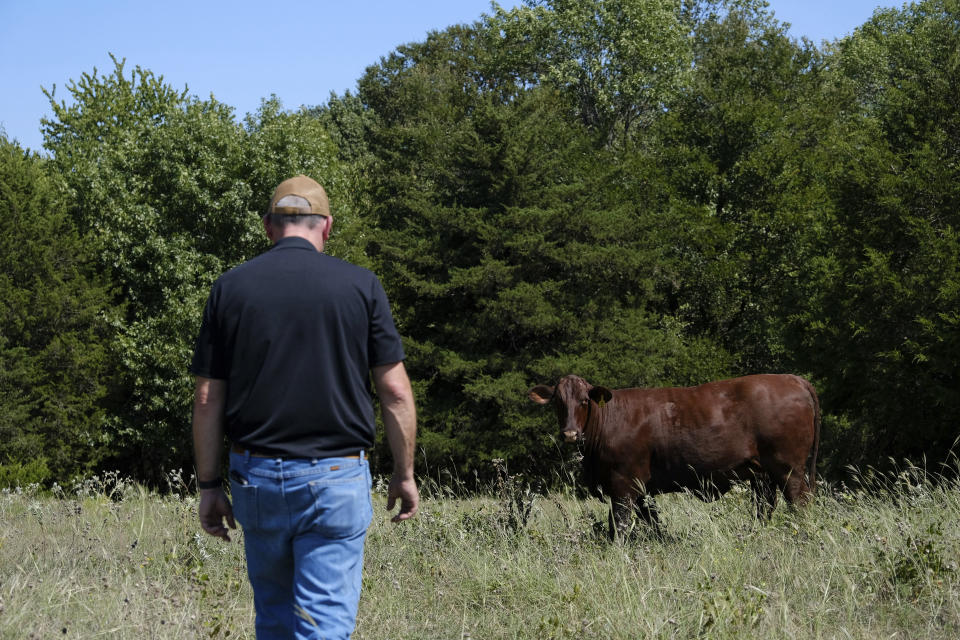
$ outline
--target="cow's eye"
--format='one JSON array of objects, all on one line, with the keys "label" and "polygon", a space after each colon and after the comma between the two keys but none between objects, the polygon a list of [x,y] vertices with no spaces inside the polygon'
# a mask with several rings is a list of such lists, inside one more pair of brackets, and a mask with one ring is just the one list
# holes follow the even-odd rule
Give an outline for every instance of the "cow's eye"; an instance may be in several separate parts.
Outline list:
[{"label": "cow's eye", "polygon": [[585,406],[588,404],[589,400],[588,399],[584,399],[580,401],[581,406]]}]

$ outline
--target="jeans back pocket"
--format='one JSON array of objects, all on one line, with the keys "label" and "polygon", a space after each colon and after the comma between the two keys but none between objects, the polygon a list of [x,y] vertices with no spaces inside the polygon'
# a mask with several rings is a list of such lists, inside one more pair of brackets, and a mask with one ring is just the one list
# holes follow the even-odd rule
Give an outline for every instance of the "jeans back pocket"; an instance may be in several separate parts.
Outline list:
[{"label": "jeans back pocket", "polygon": [[368,475],[365,467],[358,467],[355,473],[345,477],[328,478],[313,480],[309,484],[314,501],[314,516],[311,528],[327,538],[335,539],[352,537],[366,530],[369,526],[372,519],[372,505]]}]

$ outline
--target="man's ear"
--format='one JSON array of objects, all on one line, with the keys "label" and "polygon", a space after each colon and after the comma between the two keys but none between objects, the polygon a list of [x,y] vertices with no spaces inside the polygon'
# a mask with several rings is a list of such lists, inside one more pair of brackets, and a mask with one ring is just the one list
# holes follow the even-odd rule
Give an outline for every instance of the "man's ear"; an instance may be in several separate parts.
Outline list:
[{"label": "man's ear", "polygon": [[554,393],[554,387],[543,385],[537,385],[528,392],[529,399],[537,404],[544,405],[550,402]]},{"label": "man's ear", "polygon": [[269,215],[264,215],[262,220],[264,231],[267,237],[271,242],[275,242],[276,240],[274,237],[274,228],[270,220]]}]

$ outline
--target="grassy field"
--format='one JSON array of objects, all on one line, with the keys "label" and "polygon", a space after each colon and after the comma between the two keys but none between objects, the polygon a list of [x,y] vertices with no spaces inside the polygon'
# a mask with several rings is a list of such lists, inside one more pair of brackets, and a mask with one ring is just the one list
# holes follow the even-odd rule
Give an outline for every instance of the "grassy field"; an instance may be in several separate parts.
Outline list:
[{"label": "grassy field", "polygon": [[[606,512],[602,502],[577,500],[571,493],[535,494],[519,479],[503,474],[485,497],[465,497],[448,486],[426,481],[420,516],[404,525],[391,525],[385,513],[382,483],[375,489],[378,512],[368,538],[363,595],[355,639],[623,638],[960,638],[960,484],[934,480],[920,469],[908,468],[899,473],[871,478],[852,472],[845,484],[824,487],[811,507],[801,512],[779,507],[768,525],[752,520],[748,493],[738,490],[711,504],[683,495],[660,497],[663,537],[642,532],[629,542],[612,544],[604,539]],[[202,535],[195,517],[196,499],[188,493],[160,495],[110,475],[44,494],[31,488],[0,493],[0,638],[253,638],[253,611],[239,531],[230,544]],[[175,474],[170,485],[182,486]]]}]

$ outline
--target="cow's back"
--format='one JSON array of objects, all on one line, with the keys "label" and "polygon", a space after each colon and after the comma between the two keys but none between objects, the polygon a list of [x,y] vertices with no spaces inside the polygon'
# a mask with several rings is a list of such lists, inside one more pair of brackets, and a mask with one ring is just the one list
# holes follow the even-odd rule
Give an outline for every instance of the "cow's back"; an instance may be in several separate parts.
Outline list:
[{"label": "cow's back", "polygon": [[802,467],[813,445],[815,401],[805,380],[793,375],[761,374],[713,382],[694,387],[620,389],[615,391],[610,407],[613,419],[608,437],[614,449],[629,457],[642,457],[642,467],[649,469],[647,483],[652,491],[664,491],[685,488],[696,489],[706,475],[716,481],[741,474],[751,466]]},{"label": "cow's back", "polygon": [[816,396],[808,382],[797,376],[785,374],[767,374],[742,377],[728,381],[734,389],[739,409],[737,423],[742,427],[745,434],[754,438],[759,458],[765,467],[780,464],[803,468],[816,439],[816,426],[818,410]]}]

